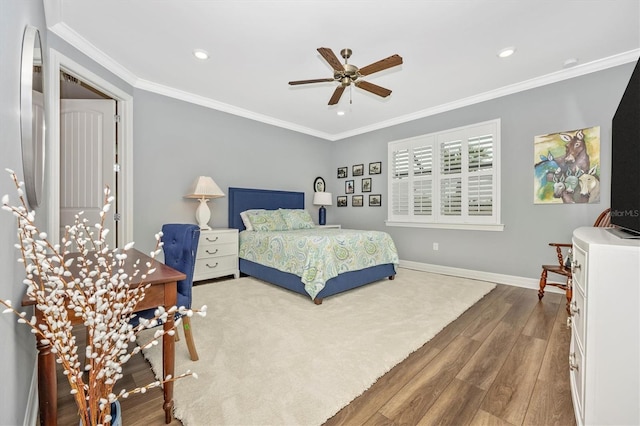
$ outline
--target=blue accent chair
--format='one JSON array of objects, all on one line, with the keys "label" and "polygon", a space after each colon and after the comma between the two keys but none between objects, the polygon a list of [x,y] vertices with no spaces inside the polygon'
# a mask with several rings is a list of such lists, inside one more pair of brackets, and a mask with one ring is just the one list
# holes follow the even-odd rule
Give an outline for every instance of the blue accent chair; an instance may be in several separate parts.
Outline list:
[{"label": "blue accent chair", "polygon": [[[166,224],[161,227],[163,235],[161,239],[163,243],[164,263],[170,267],[187,275],[185,279],[177,282],[177,307],[183,306],[190,309],[192,305],[192,289],[195,264],[200,232],[199,226],[191,224]],[[186,316],[182,316],[182,323],[185,334],[185,338],[191,359],[196,362],[199,359],[195,346],[191,329],[191,324],[190,317]],[[146,318],[153,318],[155,309],[150,309],[137,313],[138,316]],[[176,332],[176,340],[178,340],[178,335]]]}]

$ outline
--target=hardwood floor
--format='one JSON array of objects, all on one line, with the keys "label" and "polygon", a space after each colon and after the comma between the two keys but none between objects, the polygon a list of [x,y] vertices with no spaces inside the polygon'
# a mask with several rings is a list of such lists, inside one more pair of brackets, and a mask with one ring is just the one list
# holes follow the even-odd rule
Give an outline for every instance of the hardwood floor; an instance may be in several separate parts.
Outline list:
[{"label": "hardwood floor", "polygon": [[570,329],[566,327],[566,316],[564,296],[547,292],[542,303],[538,303],[536,291],[503,285],[499,286],[467,311],[426,344],[376,382],[372,387],[326,422],[325,426],[348,425],[576,425],[570,393],[568,361]]},{"label": "hardwood floor", "polygon": [[[326,422],[324,426],[351,425],[575,425],[569,385],[568,360],[570,329],[566,327],[565,299],[561,294],[547,293],[542,303],[538,303],[537,291],[503,285],[499,286],[443,330],[439,334],[378,380],[372,387]],[[126,425],[164,425],[161,389],[155,389],[145,394],[122,400],[123,418]],[[121,385],[130,388],[153,380],[149,365],[140,355],[127,363]],[[77,425],[75,406],[60,377],[59,382],[59,425]],[[175,419],[170,425],[181,425]]]}]

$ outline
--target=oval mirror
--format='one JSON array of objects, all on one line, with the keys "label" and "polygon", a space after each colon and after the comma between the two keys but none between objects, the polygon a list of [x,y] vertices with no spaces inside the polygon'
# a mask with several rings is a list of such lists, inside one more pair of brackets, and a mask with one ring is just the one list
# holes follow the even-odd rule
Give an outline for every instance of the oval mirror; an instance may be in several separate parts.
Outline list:
[{"label": "oval mirror", "polygon": [[35,208],[40,204],[43,186],[45,163],[45,126],[44,103],[43,54],[38,29],[27,25],[23,39],[21,70],[21,101],[20,105],[21,113],[21,138],[22,156],[25,190],[28,202],[31,208]]}]

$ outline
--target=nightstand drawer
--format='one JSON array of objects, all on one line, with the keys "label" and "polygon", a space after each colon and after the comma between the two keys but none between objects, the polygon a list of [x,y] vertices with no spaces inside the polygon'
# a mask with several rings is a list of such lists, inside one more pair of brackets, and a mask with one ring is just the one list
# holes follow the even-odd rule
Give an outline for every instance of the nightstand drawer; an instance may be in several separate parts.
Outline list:
[{"label": "nightstand drawer", "polygon": [[234,255],[229,255],[231,256],[216,257],[201,259],[196,263],[194,277],[214,277],[226,275],[235,274],[238,267],[238,258]]},{"label": "nightstand drawer", "polygon": [[197,253],[197,259],[217,257],[229,255],[235,255],[237,251],[236,243],[227,243],[221,244],[215,243],[217,244],[209,244],[199,245]]},{"label": "nightstand drawer", "polygon": [[202,231],[199,242],[199,248],[203,246],[214,244],[233,243],[237,243],[238,237],[237,232],[211,231]]}]

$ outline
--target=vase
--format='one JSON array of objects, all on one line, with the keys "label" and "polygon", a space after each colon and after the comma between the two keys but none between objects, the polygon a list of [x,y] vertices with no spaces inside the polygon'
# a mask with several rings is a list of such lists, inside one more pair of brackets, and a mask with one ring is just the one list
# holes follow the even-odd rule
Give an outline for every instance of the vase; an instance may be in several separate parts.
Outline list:
[{"label": "vase", "polygon": [[[122,415],[120,403],[117,399],[116,401],[111,404],[111,414],[112,418],[111,422],[111,426],[122,426]],[[79,426],[83,426],[83,421],[81,420],[80,419]]]}]

